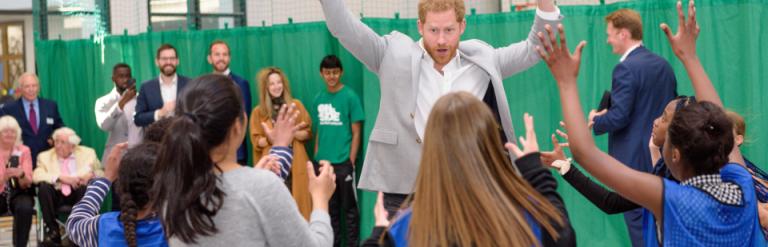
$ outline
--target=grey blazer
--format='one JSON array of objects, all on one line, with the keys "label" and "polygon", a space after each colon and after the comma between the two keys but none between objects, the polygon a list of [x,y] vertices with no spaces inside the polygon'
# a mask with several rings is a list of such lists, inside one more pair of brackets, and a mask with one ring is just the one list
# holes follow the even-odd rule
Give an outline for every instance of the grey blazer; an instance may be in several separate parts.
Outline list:
[{"label": "grey blazer", "polygon": [[[425,53],[418,43],[402,33],[394,31],[387,35],[380,36],[352,15],[344,5],[343,0],[321,0],[322,6],[329,31],[359,60],[372,72],[379,77],[381,92],[380,105],[374,128],[370,136],[361,177],[358,187],[366,190],[405,194],[412,193],[421,155],[421,141],[417,134],[414,123],[420,68],[419,63]],[[540,59],[534,47],[539,44],[536,32],[545,32],[544,25],[549,24],[555,28],[562,18],[556,21],[547,21],[536,16],[533,27],[526,40],[497,49],[479,40],[462,41],[459,46],[465,60],[476,64],[487,72],[491,78],[491,85],[494,89],[503,130],[507,140],[514,141],[515,137],[502,79],[524,70],[536,64]]]}]

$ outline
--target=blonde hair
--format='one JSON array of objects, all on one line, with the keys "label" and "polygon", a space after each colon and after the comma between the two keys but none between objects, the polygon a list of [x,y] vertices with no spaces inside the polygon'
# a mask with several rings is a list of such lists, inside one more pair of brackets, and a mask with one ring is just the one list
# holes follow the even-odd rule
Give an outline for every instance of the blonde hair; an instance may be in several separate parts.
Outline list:
[{"label": "blonde hair", "polygon": [[639,13],[633,10],[629,9],[620,9],[611,13],[605,18],[606,22],[611,23],[614,28],[621,29],[627,29],[630,33],[632,39],[637,40],[643,40],[643,28],[642,21],[641,17]]},{"label": "blonde hair", "polygon": [[451,10],[454,10],[455,12],[457,22],[461,22],[464,20],[465,12],[465,6],[463,0],[420,0],[418,4],[418,15],[419,19],[422,23],[426,21],[426,14],[429,12],[439,12]]},{"label": "blonde hair", "polygon": [[19,124],[18,123],[14,117],[8,115],[0,117],[0,131],[7,129],[11,129],[15,131],[17,135],[15,145],[21,145],[22,143],[22,131]]},{"label": "blonde hair", "polygon": [[425,132],[423,151],[413,197],[409,201],[413,213],[409,228],[409,245],[417,246],[538,246],[539,242],[526,219],[526,213],[554,238],[559,238],[553,224],[564,225],[564,220],[559,211],[529,184],[515,172],[509,157],[504,152],[498,124],[488,107],[474,96],[465,92],[446,94],[439,99],[431,110]]},{"label": "blonde hair", "polygon": [[272,118],[272,98],[269,93],[269,77],[273,74],[279,75],[283,84],[283,92],[281,96],[285,103],[290,103],[294,100],[291,95],[291,92],[288,79],[285,74],[280,68],[276,67],[268,67],[259,71],[257,75],[257,79],[259,87],[260,104],[259,105],[262,116],[266,116],[268,118]]},{"label": "blonde hair", "polygon": [[80,144],[81,140],[80,138],[73,129],[66,127],[60,127],[53,132],[52,136],[54,140],[60,135],[67,135],[69,136],[67,140],[70,144],[72,144],[76,146]]}]

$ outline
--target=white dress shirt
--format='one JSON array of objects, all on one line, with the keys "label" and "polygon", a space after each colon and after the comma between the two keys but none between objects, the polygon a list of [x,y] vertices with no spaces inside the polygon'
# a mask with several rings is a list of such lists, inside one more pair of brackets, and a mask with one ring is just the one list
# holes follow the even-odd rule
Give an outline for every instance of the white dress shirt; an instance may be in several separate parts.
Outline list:
[{"label": "white dress shirt", "polygon": [[[174,73],[171,83],[166,83],[162,80],[162,76],[159,77],[159,84],[161,92],[162,101],[164,102],[175,101],[177,96],[178,75]],[[155,111],[154,116],[155,121],[158,121],[161,117],[158,115],[159,109]],[[171,116],[172,114],[171,112],[166,116]]]},{"label": "white dress shirt", "polygon": [[621,62],[623,62],[627,58],[630,53],[639,47],[642,46],[642,42],[639,43],[631,47],[621,56],[620,61]]},{"label": "white dress shirt", "polygon": [[[419,65],[421,70],[416,101],[416,110],[414,118],[414,124],[419,138],[423,138],[425,129],[429,114],[435,102],[442,96],[451,92],[464,91],[468,92],[474,95],[479,99],[483,99],[490,83],[490,74],[475,64],[468,61],[462,61],[462,56],[461,51],[457,49],[456,55],[443,68],[442,74],[434,68],[434,61],[425,49]],[[546,20],[557,20],[560,15],[560,11],[557,7],[554,12],[545,12],[538,9],[536,11],[537,15]],[[419,44],[424,50],[423,40],[419,40]]]}]

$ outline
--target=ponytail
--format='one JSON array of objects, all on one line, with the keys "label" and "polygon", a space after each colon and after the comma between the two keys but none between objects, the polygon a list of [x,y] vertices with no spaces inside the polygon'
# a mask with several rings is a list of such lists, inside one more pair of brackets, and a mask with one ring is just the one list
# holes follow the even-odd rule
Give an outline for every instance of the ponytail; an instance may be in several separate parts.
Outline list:
[{"label": "ponytail", "polygon": [[152,190],[152,197],[165,204],[155,204],[154,209],[158,212],[162,212],[161,219],[164,223],[164,229],[168,237],[178,237],[186,243],[195,243],[195,235],[210,235],[218,233],[213,218],[222,206],[224,192],[216,186],[219,179],[211,170],[216,167],[209,154],[209,146],[203,136],[201,127],[196,124],[194,117],[182,115],[173,120],[169,129],[174,130],[165,135],[162,149],[155,167],[156,181]]},{"label": "ponytail", "polygon": [[153,206],[163,224],[164,230],[168,238],[177,238],[186,243],[194,243],[198,235],[209,236],[218,232],[214,222],[214,217],[221,208],[225,195],[224,191],[217,186],[221,179],[214,171],[222,172],[211,158],[211,151],[215,148],[226,144],[231,129],[238,120],[243,121],[242,97],[238,88],[228,77],[219,75],[204,75],[188,83],[177,98],[175,113],[167,132],[162,139],[162,146],[154,169],[155,179],[151,192],[154,201]]}]

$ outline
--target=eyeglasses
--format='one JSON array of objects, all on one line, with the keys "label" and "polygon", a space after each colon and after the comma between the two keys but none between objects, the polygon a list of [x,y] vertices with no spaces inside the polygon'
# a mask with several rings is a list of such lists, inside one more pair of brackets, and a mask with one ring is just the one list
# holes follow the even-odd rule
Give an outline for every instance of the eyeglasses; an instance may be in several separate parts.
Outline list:
[{"label": "eyeglasses", "polygon": [[173,61],[179,59],[176,57],[160,57],[158,58],[157,59],[157,60],[162,61]]}]

